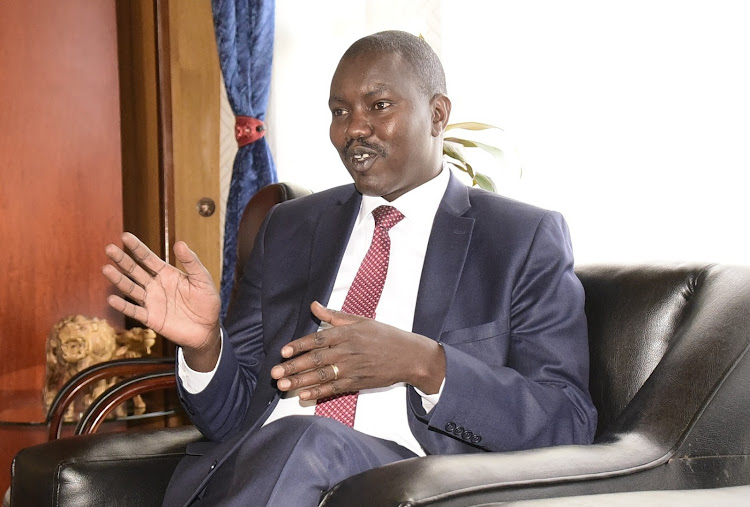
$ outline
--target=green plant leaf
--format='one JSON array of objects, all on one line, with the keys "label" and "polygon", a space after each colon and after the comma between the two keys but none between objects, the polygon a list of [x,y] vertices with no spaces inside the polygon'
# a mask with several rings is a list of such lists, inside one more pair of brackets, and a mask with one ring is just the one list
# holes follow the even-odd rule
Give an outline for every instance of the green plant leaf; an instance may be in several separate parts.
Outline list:
[{"label": "green plant leaf", "polygon": [[456,143],[463,146],[468,147],[473,147],[482,149],[487,152],[491,154],[496,158],[501,161],[504,159],[502,150],[493,146],[483,143],[476,141],[453,137],[443,139],[445,147],[445,142],[449,142]]},{"label": "green plant leaf", "polygon": [[476,122],[461,122],[447,125],[445,130],[458,129],[470,130],[477,131],[490,129],[494,129],[498,130],[503,131],[503,129],[488,124]]},{"label": "green plant leaf", "polygon": [[458,160],[464,163],[466,162],[466,158],[463,152],[462,145],[459,143],[448,140],[444,140],[443,145],[443,153],[454,159]]},{"label": "green plant leaf", "polygon": [[496,192],[496,188],[494,183],[492,179],[488,176],[477,172],[474,176],[473,182],[481,188],[488,191],[492,192]]},{"label": "green plant leaf", "polygon": [[451,159],[452,160],[447,160],[447,163],[455,167],[461,171],[464,172],[468,172],[464,166],[456,161]]},{"label": "green plant leaf", "polygon": [[467,163],[466,164],[456,160],[452,159],[447,159],[446,162],[461,171],[467,174],[472,180],[472,184],[475,185],[473,181],[475,173],[472,167]]},{"label": "green plant leaf", "polygon": [[474,180],[475,175],[475,171],[474,171],[472,166],[467,162],[465,163],[466,167],[466,171]]}]

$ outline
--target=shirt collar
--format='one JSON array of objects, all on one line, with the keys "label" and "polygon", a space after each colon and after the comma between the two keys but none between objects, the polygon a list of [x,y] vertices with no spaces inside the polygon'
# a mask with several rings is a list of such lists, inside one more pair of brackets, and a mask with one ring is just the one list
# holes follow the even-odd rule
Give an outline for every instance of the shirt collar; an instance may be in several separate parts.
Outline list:
[{"label": "shirt collar", "polygon": [[449,170],[444,163],[442,169],[437,176],[397,198],[396,200],[389,202],[383,198],[363,195],[359,213],[357,219],[356,226],[360,225],[363,221],[369,217],[374,209],[382,205],[390,205],[396,207],[405,217],[409,222],[423,223],[431,226],[434,216],[447,188],[449,179]]}]

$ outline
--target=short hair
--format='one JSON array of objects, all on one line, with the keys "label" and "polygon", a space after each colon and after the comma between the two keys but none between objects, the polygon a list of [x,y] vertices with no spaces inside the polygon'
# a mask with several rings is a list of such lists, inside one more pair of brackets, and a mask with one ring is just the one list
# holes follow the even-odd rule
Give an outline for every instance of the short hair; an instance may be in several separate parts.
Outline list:
[{"label": "short hair", "polygon": [[420,90],[430,99],[438,94],[446,94],[447,90],[444,69],[438,56],[424,39],[403,31],[390,30],[376,33],[362,38],[353,43],[343,55],[342,60],[370,52],[383,54],[394,53],[401,55],[412,67],[417,77],[420,81]]}]

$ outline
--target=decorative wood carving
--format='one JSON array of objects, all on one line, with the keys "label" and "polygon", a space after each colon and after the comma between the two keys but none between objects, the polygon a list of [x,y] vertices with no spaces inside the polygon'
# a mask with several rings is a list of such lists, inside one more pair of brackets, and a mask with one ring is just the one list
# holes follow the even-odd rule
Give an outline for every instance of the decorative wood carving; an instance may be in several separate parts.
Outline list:
[{"label": "decorative wood carving", "polygon": [[[104,320],[76,315],[62,319],[54,325],[47,338],[46,351],[46,375],[43,396],[45,409],[49,410],[58,392],[67,381],[81,371],[95,364],[117,359],[135,358],[149,355],[156,340],[156,334],[151,329],[135,328],[117,333],[111,325]],[[102,379],[87,388],[85,393],[77,403],[71,403],[64,417],[65,422],[77,421],[89,405],[108,388],[118,382],[117,377]],[[142,397],[138,396],[133,399],[135,414],[145,413],[146,405]],[[118,415],[124,415],[125,408],[118,406]]]}]

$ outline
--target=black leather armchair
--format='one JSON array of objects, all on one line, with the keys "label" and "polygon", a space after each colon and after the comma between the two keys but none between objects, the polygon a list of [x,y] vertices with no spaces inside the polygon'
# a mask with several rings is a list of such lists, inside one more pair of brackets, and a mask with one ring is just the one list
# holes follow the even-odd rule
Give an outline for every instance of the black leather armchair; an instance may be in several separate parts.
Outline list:
[{"label": "black leather armchair", "polygon": [[[675,266],[590,266],[577,269],[585,289],[591,353],[591,392],[599,412],[599,431],[594,445],[569,446],[513,452],[415,458],[381,467],[344,480],[323,496],[322,506],[375,505],[379,506],[476,505],[513,500],[625,491],[706,488],[750,484],[750,285],[750,268],[708,265]],[[201,438],[193,427],[155,431],[79,436],[21,450],[13,462],[11,506],[42,505],[159,505],[169,479],[188,442]]]},{"label": "black leather armchair", "polygon": [[626,267],[581,267],[577,272],[585,288],[591,352],[591,392],[599,413],[599,430],[593,446],[566,446],[517,452],[425,457],[394,463],[347,479],[327,493],[322,503],[326,506],[353,505],[353,499],[367,499],[367,505],[415,506],[420,505],[482,505],[494,502],[626,491],[710,488],[750,484],[750,269],[724,266]]}]

